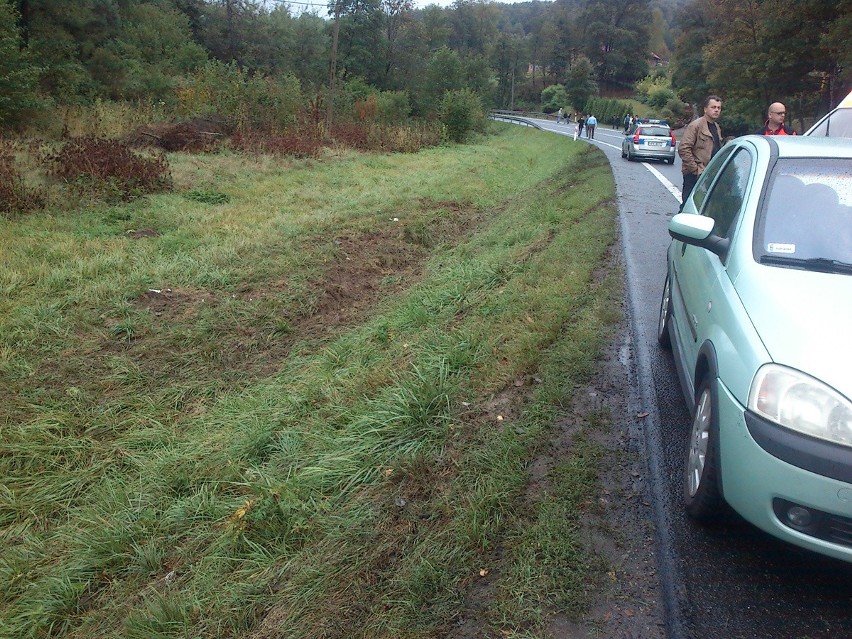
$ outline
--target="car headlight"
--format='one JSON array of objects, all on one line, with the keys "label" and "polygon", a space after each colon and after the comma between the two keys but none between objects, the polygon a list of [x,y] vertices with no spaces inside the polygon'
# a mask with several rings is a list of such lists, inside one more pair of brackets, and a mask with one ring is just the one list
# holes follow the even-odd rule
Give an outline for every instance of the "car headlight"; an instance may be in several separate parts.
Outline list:
[{"label": "car headlight", "polygon": [[852,402],[825,384],[796,370],[773,364],[769,364],[760,368],[751,385],[748,402],[749,409],[757,414],[782,426],[813,437],[852,447]]}]

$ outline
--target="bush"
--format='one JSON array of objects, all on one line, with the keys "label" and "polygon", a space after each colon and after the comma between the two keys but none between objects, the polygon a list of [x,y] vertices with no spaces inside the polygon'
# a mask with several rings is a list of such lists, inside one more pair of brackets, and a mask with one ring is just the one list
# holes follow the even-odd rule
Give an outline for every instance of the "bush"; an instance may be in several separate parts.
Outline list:
[{"label": "bush", "polygon": [[656,87],[647,95],[647,103],[648,105],[657,109],[662,109],[666,107],[666,105],[676,97],[675,93],[672,89],[664,87]]},{"label": "bush", "polygon": [[449,139],[455,142],[464,142],[472,131],[484,129],[485,118],[481,100],[476,94],[468,89],[446,91],[441,102],[440,113],[440,120],[446,128]]},{"label": "bush", "polygon": [[231,133],[230,127],[220,119],[213,117],[211,118],[199,118],[186,122],[146,126],[129,137],[129,141],[136,145],[153,145],[168,151],[200,152],[215,149],[225,136]]},{"label": "bush", "polygon": [[369,131],[367,126],[359,124],[347,124],[333,124],[330,133],[333,139],[351,148],[362,150],[367,150],[370,148]]},{"label": "bush", "polygon": [[17,168],[15,158],[15,150],[14,146],[4,141],[0,141],[0,213],[8,217],[40,208],[44,205],[44,198],[40,192],[26,187],[23,178]]},{"label": "bush", "polygon": [[589,99],[586,105],[586,113],[590,113],[595,115],[600,123],[607,124],[612,124],[614,120],[620,125],[626,115],[629,115],[631,111],[631,105],[617,99],[596,97]]},{"label": "bush", "polygon": [[271,135],[263,132],[251,131],[237,132],[230,140],[231,147],[238,151],[247,152],[256,154],[265,153],[303,158],[318,157],[323,147],[321,139],[315,135],[306,134],[295,130],[291,130],[279,135]]},{"label": "bush", "polygon": [[387,126],[378,127],[378,136],[379,148],[391,152],[414,153],[419,151],[423,148],[438,146],[443,140],[443,127],[435,121],[418,123],[413,125],[391,127]]},{"label": "bush", "polygon": [[566,107],[569,101],[565,87],[560,84],[555,84],[544,88],[541,92],[541,110],[545,113],[554,113],[560,108]]},{"label": "bush", "polygon": [[376,95],[377,117],[380,123],[387,124],[400,124],[408,121],[412,111],[412,107],[407,91],[384,91]]},{"label": "bush", "polygon": [[252,74],[233,63],[229,64],[214,61],[207,64],[194,75],[184,81],[178,90],[178,114],[188,119],[216,114],[229,120],[238,131],[260,130],[283,130],[296,122],[303,102],[299,80],[290,75],[273,79],[258,73]]},{"label": "bush", "polygon": [[57,151],[44,157],[49,176],[61,180],[77,191],[94,191],[108,199],[127,200],[147,192],[165,191],[171,188],[171,173],[165,156],[161,154],[145,157],[135,154],[125,143],[97,138],[82,138],[67,142]]}]

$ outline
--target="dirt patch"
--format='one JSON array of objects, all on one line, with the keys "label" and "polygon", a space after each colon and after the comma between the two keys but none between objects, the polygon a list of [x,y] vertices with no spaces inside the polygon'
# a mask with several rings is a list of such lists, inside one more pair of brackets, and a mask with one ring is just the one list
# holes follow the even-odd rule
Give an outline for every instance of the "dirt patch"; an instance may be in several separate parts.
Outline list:
[{"label": "dirt patch", "polygon": [[[588,548],[606,561],[609,567],[605,586],[591,597],[592,607],[581,621],[573,620],[556,613],[547,630],[554,639],[589,639],[598,637],[632,639],[662,639],[666,636],[662,596],[657,574],[651,506],[647,492],[644,445],[636,434],[636,422],[643,418],[629,413],[628,391],[630,384],[626,342],[619,337],[609,345],[598,372],[589,383],[575,390],[567,417],[559,422],[547,456],[555,459],[568,453],[572,435],[581,421],[593,419],[595,415],[605,415],[612,426],[594,431],[593,438],[606,454],[600,465],[603,470],[597,507],[589,509],[583,528],[583,537]],[[544,472],[534,464],[533,472]],[[618,335],[627,334],[623,326]]]},{"label": "dirt patch", "polygon": [[128,142],[137,146],[156,146],[168,151],[195,152],[209,150],[219,143],[232,133],[232,129],[224,120],[216,118],[209,119],[197,118],[186,122],[153,124],[139,129],[128,137]]},{"label": "dirt patch", "polygon": [[297,332],[309,336],[316,336],[337,327],[347,325],[361,317],[374,306],[380,297],[393,294],[412,285],[420,276],[422,265],[428,254],[421,246],[407,242],[397,228],[387,230],[343,235],[335,238],[335,260],[329,264],[321,280],[315,282],[312,288],[318,292],[315,308],[311,314],[298,322]]},{"label": "dirt patch", "polygon": [[126,232],[127,237],[132,239],[136,239],[152,237],[157,237],[161,234],[156,230],[152,228],[143,228],[145,229],[131,230]]},{"label": "dirt patch", "polygon": [[[618,337],[610,343],[595,375],[589,382],[574,389],[564,417],[554,424],[552,437],[529,465],[526,499],[531,503],[551,497],[549,475],[559,464],[573,456],[572,445],[581,431],[602,450],[600,488],[594,503],[585,507],[581,535],[588,555],[598,557],[607,568],[604,578],[587,584],[591,607],[581,618],[556,610],[548,611],[549,622],[540,636],[552,639],[665,639],[664,613],[657,573],[651,510],[645,484],[644,445],[637,435],[637,422],[643,417],[628,413],[629,365],[622,337],[627,329],[622,327]],[[445,639],[489,639],[499,636],[490,625],[489,611],[494,609],[499,592],[497,585],[499,569],[470,582],[465,595],[465,609],[457,624],[444,635]],[[494,420],[496,415],[506,416],[507,421],[522,404],[536,378],[520,379],[488,402],[486,414],[476,418]],[[505,559],[499,546],[485,563],[498,567]]]},{"label": "dirt patch", "polygon": [[[328,339],[341,329],[358,324],[374,313],[381,300],[411,287],[421,278],[424,265],[438,245],[456,245],[482,224],[482,218],[475,209],[428,200],[419,203],[420,211],[402,220],[391,218],[379,229],[342,232],[332,240],[332,252],[318,275],[304,290],[296,292],[286,279],[248,283],[230,292],[176,287],[150,288],[130,301],[134,309],[151,313],[151,328],[143,322],[124,331],[125,320],[116,318],[108,324],[114,339],[101,345],[104,352],[120,351],[134,357],[142,369],[160,371],[171,360],[195,361],[196,367],[168,366],[172,376],[187,374],[197,380],[201,367],[207,366],[227,384],[244,383],[274,373],[295,344],[303,341]],[[206,322],[222,322],[223,330],[211,329],[218,336],[208,343],[190,342],[173,336],[169,325],[181,323],[191,326],[211,308],[217,308],[217,316],[212,318],[206,313]],[[127,234],[133,238],[155,237],[156,229],[140,229]]]}]

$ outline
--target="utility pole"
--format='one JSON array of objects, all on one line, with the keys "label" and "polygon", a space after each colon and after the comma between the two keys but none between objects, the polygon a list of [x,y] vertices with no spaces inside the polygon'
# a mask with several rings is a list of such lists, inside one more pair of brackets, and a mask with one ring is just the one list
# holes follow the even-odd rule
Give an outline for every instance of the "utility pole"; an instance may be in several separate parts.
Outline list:
[{"label": "utility pole", "polygon": [[330,130],[331,124],[333,120],[333,109],[335,94],[336,71],[337,61],[337,54],[339,35],[339,23],[341,8],[340,0],[336,0],[335,5],[333,37],[330,66],[329,87],[326,126],[326,131]]}]

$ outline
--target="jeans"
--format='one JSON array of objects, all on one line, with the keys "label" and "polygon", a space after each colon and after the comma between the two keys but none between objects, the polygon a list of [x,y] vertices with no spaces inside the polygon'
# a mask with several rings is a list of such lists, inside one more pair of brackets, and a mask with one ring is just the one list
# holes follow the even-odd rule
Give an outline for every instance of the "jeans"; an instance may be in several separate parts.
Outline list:
[{"label": "jeans", "polygon": [[681,205],[679,210],[682,210],[683,206],[695,185],[697,181],[699,176],[695,174],[683,174],[682,201]]}]

